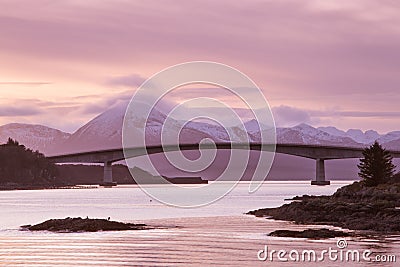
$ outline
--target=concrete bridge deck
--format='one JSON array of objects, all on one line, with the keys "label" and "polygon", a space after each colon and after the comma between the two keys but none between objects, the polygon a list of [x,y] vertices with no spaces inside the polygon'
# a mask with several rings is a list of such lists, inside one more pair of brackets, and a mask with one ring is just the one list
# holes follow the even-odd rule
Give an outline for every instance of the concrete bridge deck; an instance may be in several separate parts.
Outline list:
[{"label": "concrete bridge deck", "polygon": [[[316,145],[294,144],[279,144],[273,145],[269,144],[253,143],[248,144],[240,143],[231,143],[225,142],[223,143],[209,144],[205,143],[201,144],[201,149],[240,149],[272,152],[275,147],[275,152],[285,154],[308,158],[316,160],[316,176],[312,184],[319,185],[326,185],[330,183],[325,178],[325,160],[353,158],[363,158],[362,152],[365,148],[357,147],[348,147],[334,146]],[[113,184],[112,173],[112,163],[126,159],[122,148],[111,149],[76,153],[47,157],[54,163],[104,163],[104,184]],[[181,150],[199,150],[200,144],[180,144],[178,145],[156,145],[144,147],[138,147],[130,148],[125,150],[126,158],[132,158],[146,155],[169,152]],[[389,151],[394,158],[400,158],[400,151]]]}]

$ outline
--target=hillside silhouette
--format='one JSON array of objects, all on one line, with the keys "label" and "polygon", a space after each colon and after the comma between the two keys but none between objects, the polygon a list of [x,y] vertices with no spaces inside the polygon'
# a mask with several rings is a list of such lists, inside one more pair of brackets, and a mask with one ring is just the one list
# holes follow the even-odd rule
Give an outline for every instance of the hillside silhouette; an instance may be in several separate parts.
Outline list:
[{"label": "hillside silhouette", "polygon": [[[3,189],[8,189],[46,187],[64,186],[82,184],[99,184],[103,178],[103,167],[98,165],[75,165],[71,164],[57,165],[51,162],[41,153],[26,147],[15,140],[9,138],[6,144],[0,144],[0,184]],[[113,166],[114,180],[120,184],[129,183],[135,183],[126,166],[117,164]]]},{"label": "hillside silhouette", "polygon": [[6,144],[0,145],[0,183],[4,184],[9,183],[32,185],[45,185],[56,184],[58,172],[55,164],[51,163],[45,156],[38,151],[34,151],[18,143],[19,142],[9,138]]}]

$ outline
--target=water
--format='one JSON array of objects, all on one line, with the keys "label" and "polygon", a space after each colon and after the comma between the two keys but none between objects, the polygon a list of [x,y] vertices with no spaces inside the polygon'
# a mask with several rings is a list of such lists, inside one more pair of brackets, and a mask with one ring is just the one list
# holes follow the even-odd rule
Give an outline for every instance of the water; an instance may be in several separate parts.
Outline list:
[{"label": "water", "polygon": [[269,182],[263,185],[259,190],[252,194],[248,194],[248,183],[242,182],[231,192],[221,200],[205,207],[186,209],[167,206],[152,199],[137,186],[133,185],[108,188],[78,189],[39,190],[7,191],[0,192],[0,229],[17,229],[20,225],[37,223],[52,218],[78,217],[105,218],[110,217],[114,220],[126,221],[169,218],[192,217],[199,217],[239,215],[258,208],[275,207],[284,203],[284,199],[303,194],[331,194],[339,187],[349,182],[333,182],[333,185],[324,187],[311,186],[309,182],[300,182]]},{"label": "water", "polygon": [[[292,264],[276,261],[259,262],[256,253],[266,245],[274,249],[321,249],[321,246],[336,248],[336,239],[316,241],[267,237],[267,233],[277,229],[303,229],[308,226],[299,226],[291,223],[263,219],[245,215],[247,211],[265,207],[275,207],[285,203],[284,199],[303,194],[331,194],[339,187],[349,182],[334,182],[333,185],[324,187],[310,186],[308,182],[267,182],[254,194],[247,194],[248,183],[241,183],[228,195],[218,202],[201,208],[185,209],[166,206],[157,202],[145,194],[136,186],[120,186],[111,188],[7,191],[0,192],[0,266],[161,266],[202,266],[206,265],[235,266],[275,266]],[[34,224],[52,218],[78,217],[105,218],[110,217],[114,220],[129,222],[140,222],[159,227],[153,230],[139,231],[82,233],[59,233],[18,231],[19,225]],[[374,254],[381,253],[400,254],[400,239],[396,237],[391,239],[373,240],[349,239],[349,247],[362,249],[374,248]],[[340,266],[344,263],[326,261],[326,266]],[[363,266],[367,263],[348,263],[348,265]],[[381,266],[396,266],[390,262]],[[296,264],[307,266],[311,263]],[[321,262],[314,265],[321,266]]]}]

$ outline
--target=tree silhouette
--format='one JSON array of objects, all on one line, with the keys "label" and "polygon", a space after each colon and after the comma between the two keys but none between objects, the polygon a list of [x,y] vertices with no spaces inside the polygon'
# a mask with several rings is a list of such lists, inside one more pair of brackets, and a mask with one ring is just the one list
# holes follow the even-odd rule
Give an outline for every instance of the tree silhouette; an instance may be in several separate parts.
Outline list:
[{"label": "tree silhouette", "polygon": [[55,165],[47,160],[45,156],[38,151],[34,151],[25,147],[24,145],[20,145],[18,141],[9,138],[6,144],[0,145],[0,183],[12,183],[29,185],[38,184],[55,184],[57,175],[57,170]]},{"label": "tree silhouette", "polygon": [[368,186],[376,186],[380,184],[385,183],[394,176],[395,167],[392,162],[392,157],[389,152],[382,147],[376,140],[375,143],[363,151],[364,158],[360,159],[360,163],[358,165],[359,171],[358,175],[362,178],[365,185]]}]

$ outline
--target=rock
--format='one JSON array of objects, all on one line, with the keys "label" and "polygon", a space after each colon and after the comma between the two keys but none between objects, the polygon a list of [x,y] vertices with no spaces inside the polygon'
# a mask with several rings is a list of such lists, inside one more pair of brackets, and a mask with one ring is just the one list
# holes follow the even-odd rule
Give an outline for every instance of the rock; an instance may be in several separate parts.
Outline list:
[{"label": "rock", "polygon": [[22,229],[33,231],[41,231],[64,232],[86,232],[109,231],[136,230],[140,230],[151,229],[144,224],[121,223],[123,222],[110,221],[105,219],[88,219],[90,218],[83,219],[79,217],[77,218],[72,218],[68,217],[64,219],[51,219],[41,223],[34,225],[29,225],[21,226]]},{"label": "rock", "polygon": [[266,217],[279,220],[293,221],[300,224],[331,225],[354,230],[365,230],[388,234],[400,234],[400,210],[395,208],[400,206],[400,194],[398,189],[400,185],[395,183],[380,185],[376,187],[366,187],[357,181],[353,184],[340,188],[331,196],[305,196],[293,198],[295,201],[277,208],[258,209],[247,213],[259,217]]},{"label": "rock", "polygon": [[351,236],[351,234],[346,232],[323,228],[321,229],[307,229],[303,231],[281,230],[277,230],[270,233],[269,236],[282,237],[306,238],[315,239],[333,238],[338,237],[344,237]]}]

